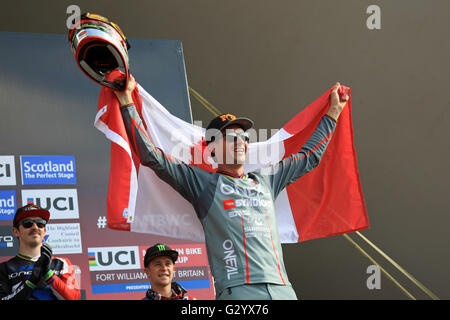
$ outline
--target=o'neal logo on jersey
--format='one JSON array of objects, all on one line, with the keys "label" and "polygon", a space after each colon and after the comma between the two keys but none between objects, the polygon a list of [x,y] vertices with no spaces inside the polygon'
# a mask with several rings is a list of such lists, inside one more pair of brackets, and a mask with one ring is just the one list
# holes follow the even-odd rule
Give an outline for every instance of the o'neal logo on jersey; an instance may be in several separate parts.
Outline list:
[{"label": "o'neal logo on jersey", "polygon": [[223,259],[225,264],[225,268],[227,275],[228,280],[230,280],[232,276],[237,275],[239,274],[238,263],[238,262],[233,243],[230,239],[226,239],[223,243],[224,254],[224,258]]},{"label": "o'neal logo on jersey", "polygon": [[253,198],[251,199],[231,199],[223,200],[224,211],[225,210],[226,210],[243,207],[258,207],[263,206],[261,207],[266,207],[271,205],[271,201],[264,199]]},{"label": "o'neal logo on jersey", "polygon": [[220,184],[220,190],[222,194],[226,195],[237,194],[241,196],[252,197],[259,197],[264,196],[264,194],[261,189],[260,185],[255,185],[255,187],[244,187],[236,185],[225,184],[221,183],[223,184]]}]

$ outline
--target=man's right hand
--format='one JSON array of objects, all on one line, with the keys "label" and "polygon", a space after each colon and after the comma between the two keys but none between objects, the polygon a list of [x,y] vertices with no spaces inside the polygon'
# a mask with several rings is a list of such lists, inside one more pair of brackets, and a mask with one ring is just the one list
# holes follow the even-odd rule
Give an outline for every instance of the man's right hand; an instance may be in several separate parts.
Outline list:
[{"label": "man's right hand", "polygon": [[114,91],[115,94],[119,101],[120,105],[124,105],[132,103],[134,103],[132,98],[132,94],[136,87],[136,82],[133,76],[131,74],[130,76],[127,88],[123,91]]}]

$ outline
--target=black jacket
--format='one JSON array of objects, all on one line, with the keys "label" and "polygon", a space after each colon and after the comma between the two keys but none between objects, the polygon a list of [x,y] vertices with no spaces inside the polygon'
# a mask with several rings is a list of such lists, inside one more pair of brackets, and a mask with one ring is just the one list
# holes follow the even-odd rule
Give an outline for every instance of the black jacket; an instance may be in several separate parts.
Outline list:
[{"label": "black jacket", "polygon": [[53,257],[50,268],[54,273],[43,283],[39,285],[42,289],[30,287],[25,281],[30,278],[34,265],[33,259],[24,255],[19,254],[9,260],[0,264],[0,300],[80,300],[80,292],[79,287],[76,281],[73,266],[67,258]]}]

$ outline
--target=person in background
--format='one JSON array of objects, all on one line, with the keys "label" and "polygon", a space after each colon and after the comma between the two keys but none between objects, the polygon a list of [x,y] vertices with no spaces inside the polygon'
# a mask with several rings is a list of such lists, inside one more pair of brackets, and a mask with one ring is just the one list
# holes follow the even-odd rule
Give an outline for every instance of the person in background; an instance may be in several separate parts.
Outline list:
[{"label": "person in background", "polygon": [[146,292],[146,296],[142,300],[195,300],[197,299],[187,294],[187,291],[182,286],[177,283],[172,281],[174,274],[174,265],[178,257],[178,252],[163,244],[156,244],[147,249],[144,259],[145,272],[150,280],[151,288]]},{"label": "person in background", "polygon": [[43,240],[46,233],[46,225],[50,217],[50,212],[32,203],[18,209],[15,214],[13,221],[13,234],[19,239],[19,253],[14,257],[7,261],[0,264],[0,300],[80,300],[80,290],[75,277],[74,269],[69,259],[60,257],[53,256],[51,247],[46,243],[43,244]]}]

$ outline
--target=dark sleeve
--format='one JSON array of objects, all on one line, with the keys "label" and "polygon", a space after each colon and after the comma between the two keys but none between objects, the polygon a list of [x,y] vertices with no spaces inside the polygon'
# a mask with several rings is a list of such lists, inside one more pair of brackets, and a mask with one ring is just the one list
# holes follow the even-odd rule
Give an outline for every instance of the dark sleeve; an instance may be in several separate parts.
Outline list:
[{"label": "dark sleeve", "polygon": [[336,126],[336,121],[328,116],[323,116],[314,132],[302,147],[299,152],[288,157],[276,164],[270,167],[259,169],[260,174],[265,176],[271,186],[274,198],[287,186],[295,181],[318,166],[327,147]]},{"label": "dark sleeve", "polygon": [[134,105],[130,105],[125,107],[121,108],[122,115],[130,143],[135,151],[138,155],[142,164],[152,169],[158,177],[170,185],[186,199],[192,203],[200,196],[206,180],[208,179],[209,173],[196,167],[188,165],[179,160],[174,158],[159,148],[152,145],[143,125],[143,123]]},{"label": "dark sleeve", "polygon": [[25,281],[20,282],[15,286],[14,290],[12,289],[11,282],[9,281],[6,262],[0,264],[0,300],[27,300],[31,295],[33,289],[26,284]]},{"label": "dark sleeve", "polygon": [[55,265],[55,270],[60,270],[59,275],[55,275],[53,271],[46,280],[59,300],[80,300],[80,288],[75,276],[75,271],[69,259],[63,258],[56,258]]}]

